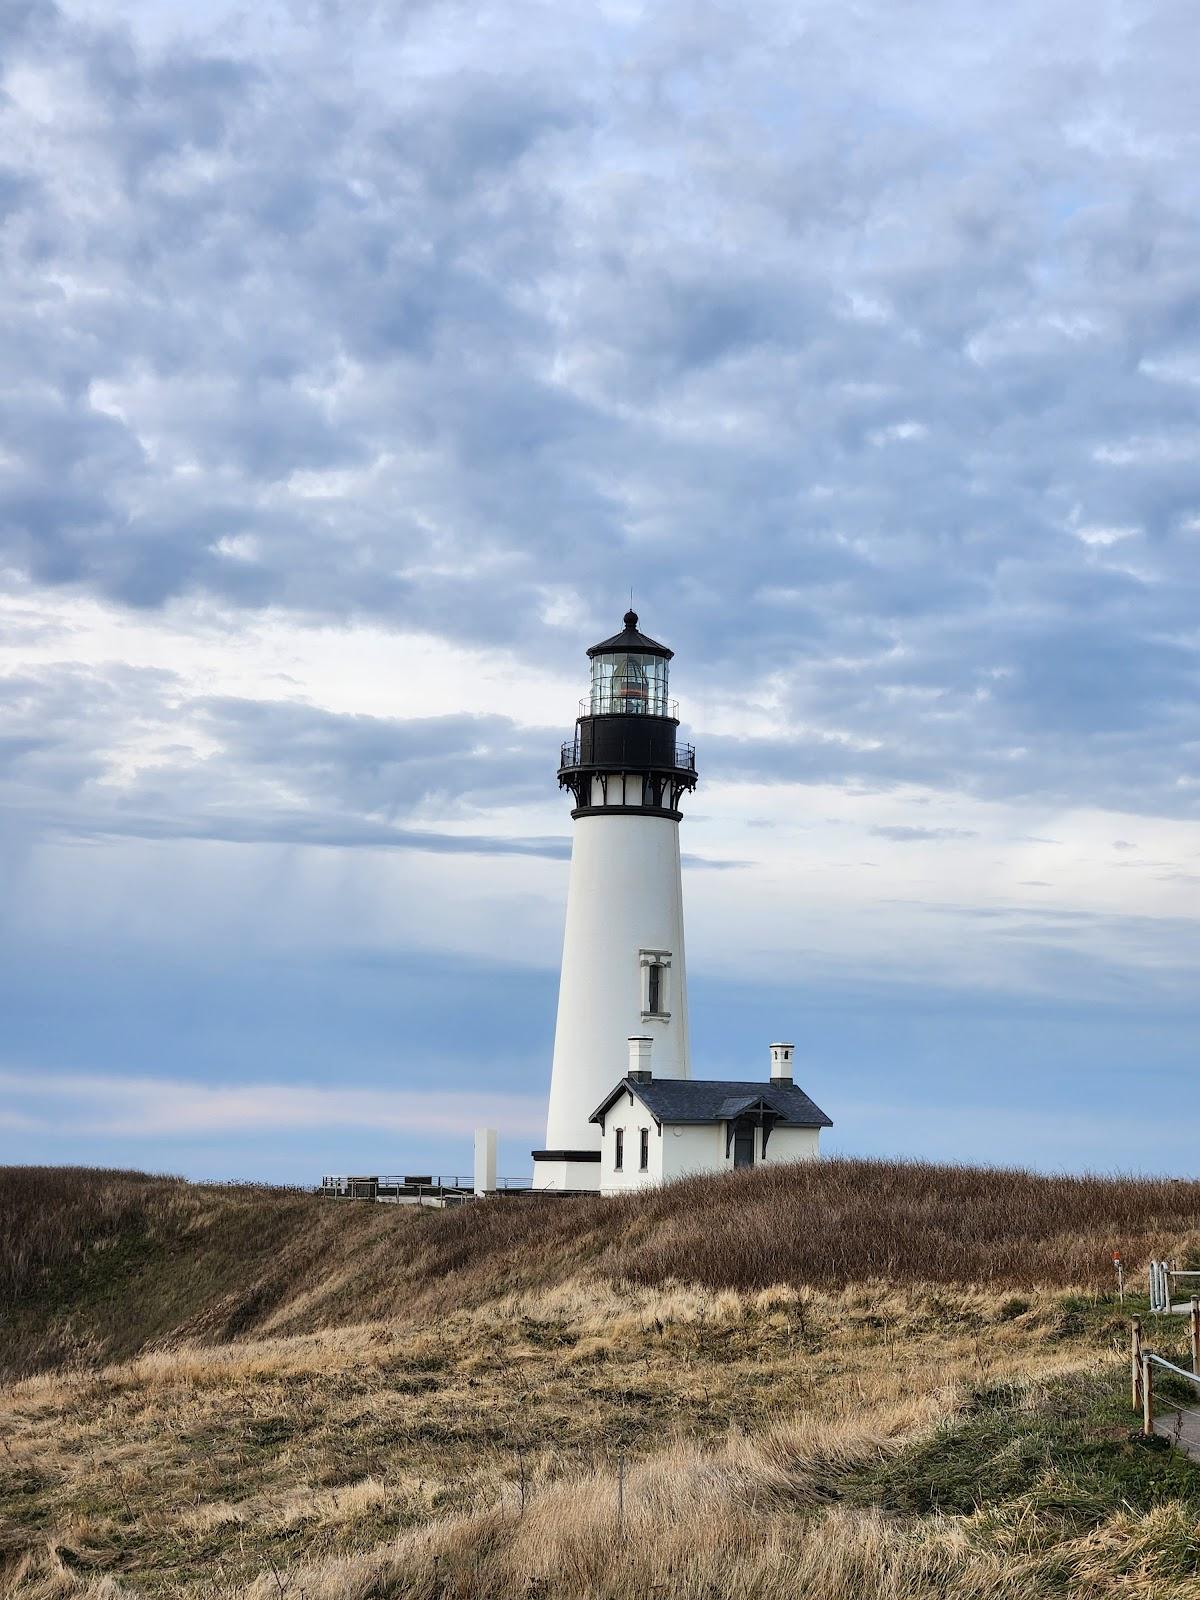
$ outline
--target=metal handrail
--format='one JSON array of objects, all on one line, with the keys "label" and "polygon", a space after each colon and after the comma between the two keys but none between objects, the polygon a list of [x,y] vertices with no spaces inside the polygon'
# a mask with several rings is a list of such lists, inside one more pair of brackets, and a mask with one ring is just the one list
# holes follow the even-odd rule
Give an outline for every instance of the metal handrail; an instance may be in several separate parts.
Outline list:
[{"label": "metal handrail", "polygon": [[[676,742],[673,749],[674,767],[666,770],[677,770],[696,771],[696,753],[694,745]],[[576,738],[562,742],[560,757],[560,770],[582,765],[582,751],[580,738]],[[639,770],[644,770],[644,763],[640,759],[632,764]],[[605,762],[606,768],[611,764]]]},{"label": "metal handrail", "polygon": [[1165,1368],[1179,1376],[1184,1378],[1200,1387],[1200,1374],[1195,1373],[1176,1365],[1152,1351],[1143,1351],[1144,1360]]},{"label": "metal handrail", "polygon": [[1171,1297],[1172,1280],[1179,1278],[1200,1278],[1200,1270],[1172,1268],[1167,1261],[1151,1259],[1148,1269],[1150,1309],[1156,1313],[1171,1314],[1177,1310],[1187,1310],[1185,1306],[1174,1308]]},{"label": "metal handrail", "polygon": [[[323,1180],[319,1190],[333,1194],[347,1194],[353,1183],[361,1187],[373,1186],[376,1191],[402,1189],[430,1192],[448,1190],[474,1190],[474,1175],[432,1175],[428,1181],[417,1182],[403,1175],[380,1174],[368,1176],[347,1175],[338,1185],[331,1180]],[[497,1189],[518,1189],[528,1187],[528,1180],[510,1177],[498,1177],[495,1181]]]}]

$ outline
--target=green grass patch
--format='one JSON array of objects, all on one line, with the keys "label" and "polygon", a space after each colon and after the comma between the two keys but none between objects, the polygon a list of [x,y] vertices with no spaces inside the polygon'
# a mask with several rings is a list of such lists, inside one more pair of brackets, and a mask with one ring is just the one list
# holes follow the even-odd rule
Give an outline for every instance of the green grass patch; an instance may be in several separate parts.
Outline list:
[{"label": "green grass patch", "polygon": [[1142,1442],[1124,1374],[1119,1368],[1113,1375],[1070,1377],[1035,1386],[1001,1385],[979,1391],[965,1411],[901,1454],[852,1476],[843,1487],[844,1498],[900,1512],[1003,1515],[1019,1505],[1063,1530],[1083,1532],[1120,1510],[1144,1513],[1173,1501],[1200,1519],[1200,1468],[1180,1451]]}]

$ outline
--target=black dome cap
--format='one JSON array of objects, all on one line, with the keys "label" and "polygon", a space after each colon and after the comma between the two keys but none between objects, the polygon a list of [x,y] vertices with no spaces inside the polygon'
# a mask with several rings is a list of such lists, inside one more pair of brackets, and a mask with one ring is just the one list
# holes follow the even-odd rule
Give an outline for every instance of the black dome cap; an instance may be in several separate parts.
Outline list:
[{"label": "black dome cap", "polygon": [[589,648],[586,654],[591,657],[601,654],[625,652],[654,655],[667,660],[673,658],[673,650],[638,631],[638,614],[632,610],[624,613],[624,631]]}]

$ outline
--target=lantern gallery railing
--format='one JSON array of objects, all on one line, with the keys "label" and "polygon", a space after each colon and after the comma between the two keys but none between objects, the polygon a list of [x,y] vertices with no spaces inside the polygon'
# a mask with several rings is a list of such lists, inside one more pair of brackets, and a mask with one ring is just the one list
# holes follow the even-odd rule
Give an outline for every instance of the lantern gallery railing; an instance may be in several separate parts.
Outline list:
[{"label": "lantern gallery railing", "polygon": [[[675,743],[667,753],[672,761],[661,763],[655,760],[652,765],[667,770],[696,772],[696,754],[694,744]],[[578,733],[573,740],[564,741],[561,747],[560,770],[567,770],[592,763],[596,756],[596,751],[585,751]],[[629,752],[629,764],[635,770],[640,770],[646,762],[645,754],[640,746],[638,750]],[[620,766],[621,754],[605,750],[605,758],[615,766]]]},{"label": "lantern gallery railing", "polygon": [[678,700],[668,698],[660,693],[656,685],[621,685],[607,681],[594,684],[590,694],[579,700],[579,716],[606,715],[650,715],[678,719]]}]

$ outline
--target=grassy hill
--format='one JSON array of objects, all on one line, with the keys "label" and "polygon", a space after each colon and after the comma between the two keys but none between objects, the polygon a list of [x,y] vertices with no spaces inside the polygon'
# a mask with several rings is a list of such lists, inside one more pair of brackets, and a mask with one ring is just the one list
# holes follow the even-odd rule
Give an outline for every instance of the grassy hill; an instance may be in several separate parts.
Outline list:
[{"label": "grassy hill", "polygon": [[[1126,1316],[1111,1302],[1113,1249],[1135,1269],[1151,1254],[1200,1255],[1200,1184],[1059,1177],[894,1163],[834,1161],[685,1182],[641,1199],[542,1201],[510,1197],[446,1213],[324,1200],[298,1191],[191,1185],[141,1174],[53,1169],[0,1169],[0,1595],[32,1600],[158,1595],[473,1600],[483,1596],[813,1595],[1132,1596],[1180,1600],[1200,1585],[1200,1472],[1180,1456],[1137,1444],[1127,1395]],[[1153,1336],[1167,1350],[1180,1332],[1164,1325]]]}]

